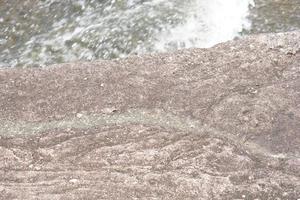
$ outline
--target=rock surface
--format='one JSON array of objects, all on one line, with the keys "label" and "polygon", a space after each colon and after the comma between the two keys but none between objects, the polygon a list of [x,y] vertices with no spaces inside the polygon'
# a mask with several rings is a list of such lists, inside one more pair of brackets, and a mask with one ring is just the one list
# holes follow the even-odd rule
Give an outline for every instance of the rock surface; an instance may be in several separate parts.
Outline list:
[{"label": "rock surface", "polygon": [[145,199],[289,199],[300,199],[300,31],[270,35],[259,35],[221,44],[209,49],[190,49],[167,54],[149,55],[121,60],[63,64],[41,69],[0,69],[0,199]]}]

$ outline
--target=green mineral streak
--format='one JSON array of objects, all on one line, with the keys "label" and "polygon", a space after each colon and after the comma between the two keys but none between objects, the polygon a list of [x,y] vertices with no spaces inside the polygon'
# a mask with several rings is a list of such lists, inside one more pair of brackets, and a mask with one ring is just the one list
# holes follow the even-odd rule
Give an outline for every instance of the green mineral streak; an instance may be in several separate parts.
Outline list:
[{"label": "green mineral streak", "polygon": [[80,115],[80,117],[67,118],[59,121],[39,122],[13,122],[1,121],[0,135],[12,135],[29,134],[33,134],[48,131],[55,129],[87,129],[98,126],[102,126],[116,124],[118,125],[123,124],[139,124],[154,125],[163,127],[172,128],[183,131],[194,132],[197,130],[202,129],[202,125],[198,121],[189,119],[183,119],[171,114],[159,111],[151,113],[149,111],[141,110],[132,110],[125,113],[119,114],[114,114]]},{"label": "green mineral streak", "polygon": [[150,111],[146,110],[130,110],[124,113],[116,114],[79,115],[76,117],[63,119],[59,121],[39,122],[16,122],[0,121],[0,136],[12,136],[21,135],[36,134],[57,129],[65,130],[72,129],[79,129],[84,130],[95,127],[100,127],[110,125],[119,125],[140,124],[178,130],[189,133],[202,134],[207,134],[214,137],[220,137],[232,142],[239,146],[243,146],[247,151],[251,152],[255,155],[262,156],[266,156],[276,158],[286,158],[286,156],[280,154],[276,155],[271,153],[266,149],[252,142],[246,142],[241,138],[202,124],[198,121],[192,119],[179,117],[172,114],[157,110]]}]

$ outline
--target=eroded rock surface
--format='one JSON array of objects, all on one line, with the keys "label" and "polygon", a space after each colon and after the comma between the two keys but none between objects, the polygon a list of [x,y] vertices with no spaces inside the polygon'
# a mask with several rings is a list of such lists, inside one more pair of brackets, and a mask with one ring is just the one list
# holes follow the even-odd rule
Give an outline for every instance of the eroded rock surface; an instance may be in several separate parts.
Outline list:
[{"label": "eroded rock surface", "polygon": [[168,54],[150,55],[121,60],[63,64],[42,69],[0,69],[0,199],[185,199],[286,199],[291,200],[300,198],[300,43],[300,31],[273,35],[259,35],[218,45],[209,49],[191,49]]}]

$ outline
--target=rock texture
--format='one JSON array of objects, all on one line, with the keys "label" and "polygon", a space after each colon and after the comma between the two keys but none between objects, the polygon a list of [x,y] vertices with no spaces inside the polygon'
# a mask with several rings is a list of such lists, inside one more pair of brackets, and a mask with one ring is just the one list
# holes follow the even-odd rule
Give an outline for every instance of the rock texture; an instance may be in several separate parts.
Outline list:
[{"label": "rock texture", "polygon": [[42,69],[0,69],[0,199],[64,199],[243,199],[278,199],[295,200],[300,198],[300,32],[286,33],[254,36],[221,44],[209,49],[193,49],[158,55],[149,55],[121,60],[63,64]]}]

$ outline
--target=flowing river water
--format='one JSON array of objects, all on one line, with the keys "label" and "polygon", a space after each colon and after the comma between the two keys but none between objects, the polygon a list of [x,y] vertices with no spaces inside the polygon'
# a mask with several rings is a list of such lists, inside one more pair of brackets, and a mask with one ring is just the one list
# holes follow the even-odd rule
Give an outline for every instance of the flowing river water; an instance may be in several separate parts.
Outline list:
[{"label": "flowing river water", "polygon": [[44,66],[48,64],[76,61],[89,61],[99,59],[109,59],[123,57],[130,55],[157,52],[172,51],[177,49],[195,47],[209,47],[218,43],[232,39],[241,35],[265,32],[275,32],[291,30],[300,28],[300,0],[177,0],[70,0],[66,1],[56,0],[0,0],[0,67]]}]

